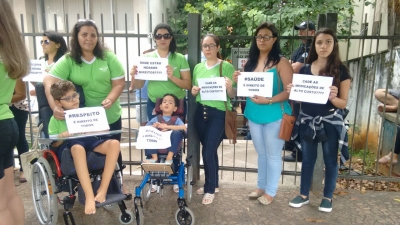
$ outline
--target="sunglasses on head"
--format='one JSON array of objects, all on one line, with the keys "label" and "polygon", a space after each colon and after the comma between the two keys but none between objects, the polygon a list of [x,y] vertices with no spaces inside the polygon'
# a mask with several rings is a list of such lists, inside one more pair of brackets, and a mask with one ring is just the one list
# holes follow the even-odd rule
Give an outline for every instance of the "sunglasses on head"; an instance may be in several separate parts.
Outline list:
[{"label": "sunglasses on head", "polygon": [[45,45],[49,45],[51,41],[49,40],[41,40],[40,43],[42,46],[44,42]]},{"label": "sunglasses on head", "polygon": [[155,38],[153,39],[160,40],[163,38],[166,40],[168,40],[172,38],[172,35],[168,34],[157,34],[153,37]]},{"label": "sunglasses on head", "polygon": [[78,21],[78,23],[82,22],[86,22],[89,21],[93,23],[95,23],[95,21],[88,19],[78,19],[77,23]]}]

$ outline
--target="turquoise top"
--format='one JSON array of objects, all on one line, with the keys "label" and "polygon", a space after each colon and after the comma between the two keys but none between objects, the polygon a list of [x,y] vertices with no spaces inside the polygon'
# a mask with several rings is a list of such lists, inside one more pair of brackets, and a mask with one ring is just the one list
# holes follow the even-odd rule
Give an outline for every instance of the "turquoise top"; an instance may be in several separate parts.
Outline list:
[{"label": "turquoise top", "polygon": [[[245,117],[253,122],[258,124],[262,124],[274,122],[282,119],[282,115],[281,102],[275,102],[271,104],[257,104],[252,101],[247,96],[246,101],[246,105],[244,115]],[[278,77],[279,75],[276,68],[271,69],[266,72],[273,72],[273,96],[279,94],[283,88],[278,88]],[[292,111],[291,106],[286,99],[283,103],[285,113],[291,115]]]}]

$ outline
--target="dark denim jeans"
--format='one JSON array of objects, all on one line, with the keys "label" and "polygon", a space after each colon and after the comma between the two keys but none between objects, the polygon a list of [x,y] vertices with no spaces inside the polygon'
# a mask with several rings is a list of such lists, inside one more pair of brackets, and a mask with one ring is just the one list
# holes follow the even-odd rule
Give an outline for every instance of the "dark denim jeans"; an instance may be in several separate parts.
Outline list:
[{"label": "dark denim jeans", "polygon": [[[336,181],[338,173],[338,142],[339,138],[338,134],[333,125],[329,123],[323,122],[324,127],[328,140],[323,142],[322,143],[322,150],[324,162],[325,166],[324,197],[332,199],[333,193],[336,187]],[[317,153],[318,142],[315,141],[311,142],[306,142],[303,137],[307,128],[308,124],[301,124],[300,127],[300,134],[301,144],[303,155],[301,174],[300,194],[305,196],[309,196],[309,191],[312,183],[313,171],[315,164],[318,152]]]},{"label": "dark denim jeans", "polygon": [[17,124],[19,132],[19,137],[18,141],[16,145],[18,151],[18,155],[20,164],[20,171],[23,171],[21,164],[21,162],[20,155],[24,153],[29,151],[29,148],[25,133],[26,124],[28,119],[29,112],[24,110],[19,109],[14,106],[9,107],[12,112],[14,116],[14,119]]},{"label": "dark denim jeans", "polygon": [[204,105],[198,104],[196,109],[195,120],[195,125],[198,136],[202,145],[202,155],[204,166],[205,176],[204,193],[214,194],[215,188],[219,188],[218,179],[219,163],[217,150],[222,140],[225,135],[225,111],[223,111],[210,107]]}]

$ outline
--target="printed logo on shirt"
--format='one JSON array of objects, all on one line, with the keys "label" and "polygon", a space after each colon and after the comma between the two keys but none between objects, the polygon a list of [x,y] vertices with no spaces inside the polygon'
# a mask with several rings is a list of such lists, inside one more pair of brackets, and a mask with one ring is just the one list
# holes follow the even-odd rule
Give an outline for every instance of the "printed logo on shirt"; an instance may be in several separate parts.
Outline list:
[{"label": "printed logo on shirt", "polygon": [[306,52],[302,54],[302,57],[306,58],[308,55],[308,53]]},{"label": "printed logo on shirt", "polygon": [[108,66],[104,66],[106,67],[100,67],[99,70],[103,72],[106,72],[108,70]]},{"label": "printed logo on shirt", "polygon": [[177,68],[177,67],[171,66],[174,72]]}]

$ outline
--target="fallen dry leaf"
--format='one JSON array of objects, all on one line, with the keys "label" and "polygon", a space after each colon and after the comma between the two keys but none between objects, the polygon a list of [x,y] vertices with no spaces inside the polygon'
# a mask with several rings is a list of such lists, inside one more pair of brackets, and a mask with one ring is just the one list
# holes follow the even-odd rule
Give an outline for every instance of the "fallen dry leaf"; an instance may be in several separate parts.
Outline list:
[{"label": "fallen dry leaf", "polygon": [[393,199],[396,201],[400,202],[400,199]]},{"label": "fallen dry leaf", "polygon": [[321,219],[315,218],[306,218],[305,220],[308,222],[314,222],[319,223],[324,222],[326,221]]}]

